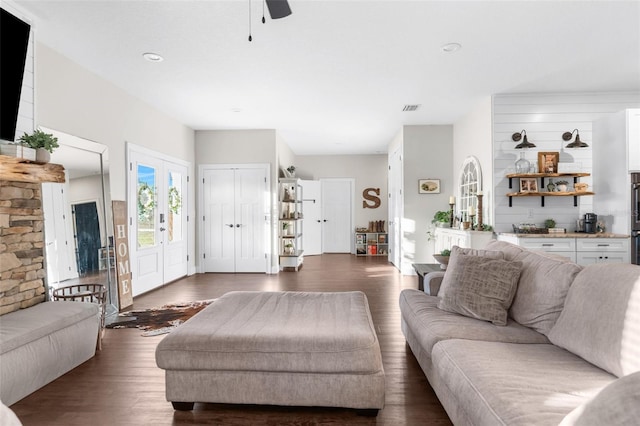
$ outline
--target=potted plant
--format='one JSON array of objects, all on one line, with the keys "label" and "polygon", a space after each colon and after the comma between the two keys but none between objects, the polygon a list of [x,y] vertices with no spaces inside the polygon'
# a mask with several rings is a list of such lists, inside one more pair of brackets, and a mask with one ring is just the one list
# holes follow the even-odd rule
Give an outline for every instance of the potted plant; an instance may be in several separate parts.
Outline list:
[{"label": "potted plant", "polygon": [[290,178],[294,178],[295,176],[295,170],[296,170],[295,166],[292,165],[288,167],[285,170],[286,177]]},{"label": "potted plant", "polygon": [[440,252],[440,254],[434,254],[433,256],[436,261],[441,264],[441,269],[445,269],[448,264],[450,257],[451,252],[449,249],[445,249]]},{"label": "potted plant", "polygon": [[557,191],[562,192],[566,192],[567,190],[567,186],[569,182],[565,180],[559,180],[555,182],[555,183]]},{"label": "potted plant", "polygon": [[435,226],[443,228],[446,227],[450,227],[451,213],[450,211],[437,211],[434,215],[434,216],[431,223],[437,225]]},{"label": "potted plant", "polygon": [[544,223],[546,228],[548,229],[551,228],[555,228],[556,224],[555,220],[553,219],[546,219]]},{"label": "potted plant", "polygon": [[294,254],[294,247],[292,242],[287,242],[284,247],[285,247],[285,254],[292,255]]},{"label": "potted plant", "polygon": [[59,147],[58,141],[57,137],[37,129],[31,134],[24,133],[19,139],[18,141],[20,145],[27,146],[36,150],[36,162],[41,163],[47,163],[50,159],[50,155],[54,150],[54,149]]}]

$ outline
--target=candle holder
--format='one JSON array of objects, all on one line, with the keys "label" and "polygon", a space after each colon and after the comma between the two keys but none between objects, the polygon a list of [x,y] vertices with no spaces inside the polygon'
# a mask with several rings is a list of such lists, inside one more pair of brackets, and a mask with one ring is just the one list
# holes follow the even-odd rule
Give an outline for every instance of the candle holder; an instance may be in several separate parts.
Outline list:
[{"label": "candle holder", "polygon": [[470,228],[471,230],[475,230],[476,227],[474,225],[474,219],[476,215],[475,214],[471,214],[469,215],[470,219]]},{"label": "candle holder", "polygon": [[483,198],[483,194],[477,194],[477,199],[478,201],[477,206],[477,210],[478,224],[477,228],[482,231],[483,229],[483,216],[482,214],[483,210],[483,206],[482,202]]},{"label": "candle holder", "polygon": [[454,209],[455,203],[449,203],[450,207],[450,227],[453,228],[454,218]]}]

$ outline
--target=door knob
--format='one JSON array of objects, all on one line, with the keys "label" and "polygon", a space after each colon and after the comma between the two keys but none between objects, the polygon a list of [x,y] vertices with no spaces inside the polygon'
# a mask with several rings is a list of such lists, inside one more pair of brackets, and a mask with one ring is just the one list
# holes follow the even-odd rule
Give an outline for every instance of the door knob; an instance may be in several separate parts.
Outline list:
[{"label": "door knob", "polygon": [[241,227],[241,224],[236,224],[237,229],[238,228]]},{"label": "door knob", "polygon": [[162,227],[160,227],[160,231],[162,232],[166,230],[166,228]]},{"label": "door knob", "polygon": [[235,227],[234,226],[233,224],[225,224],[225,226],[227,226],[231,228]]},{"label": "door knob", "polygon": [[321,223],[321,220],[317,220],[318,223]]},{"label": "door knob", "polygon": [[324,221],[323,219],[323,222],[327,222],[326,218]]}]

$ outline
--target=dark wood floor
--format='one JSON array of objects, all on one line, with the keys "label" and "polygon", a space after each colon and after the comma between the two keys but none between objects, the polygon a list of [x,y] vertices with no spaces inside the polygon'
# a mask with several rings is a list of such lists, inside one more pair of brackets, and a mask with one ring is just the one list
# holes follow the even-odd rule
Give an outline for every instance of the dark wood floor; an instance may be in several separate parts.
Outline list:
[{"label": "dark wood floor", "polygon": [[175,412],[164,397],[164,372],[155,365],[154,350],[164,336],[142,337],[137,329],[106,329],[102,349],[95,357],[11,407],[25,425],[208,425],[219,424],[240,425],[377,424],[400,425],[447,425],[451,424],[404,339],[400,329],[399,294],[403,288],[417,288],[417,277],[400,275],[383,257],[358,257],[342,254],[306,257],[304,267],[298,272],[283,272],[278,275],[250,274],[201,274],[186,278],[134,299],[134,309],[159,306],[167,303],[215,298],[231,290],[298,291],[340,291],[361,290],[367,295],[380,342],[386,378],[386,403],[377,418],[358,417],[353,410],[333,408],[250,406],[211,404],[197,404],[192,412]]}]

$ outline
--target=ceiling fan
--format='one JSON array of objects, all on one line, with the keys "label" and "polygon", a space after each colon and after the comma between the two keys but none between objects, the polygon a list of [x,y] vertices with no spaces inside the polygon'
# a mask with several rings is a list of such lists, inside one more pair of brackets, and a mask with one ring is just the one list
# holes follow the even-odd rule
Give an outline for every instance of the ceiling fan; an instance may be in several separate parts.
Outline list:
[{"label": "ceiling fan", "polygon": [[292,12],[289,5],[287,0],[265,0],[271,17],[272,19],[276,19],[283,18],[287,16],[291,15]]}]

